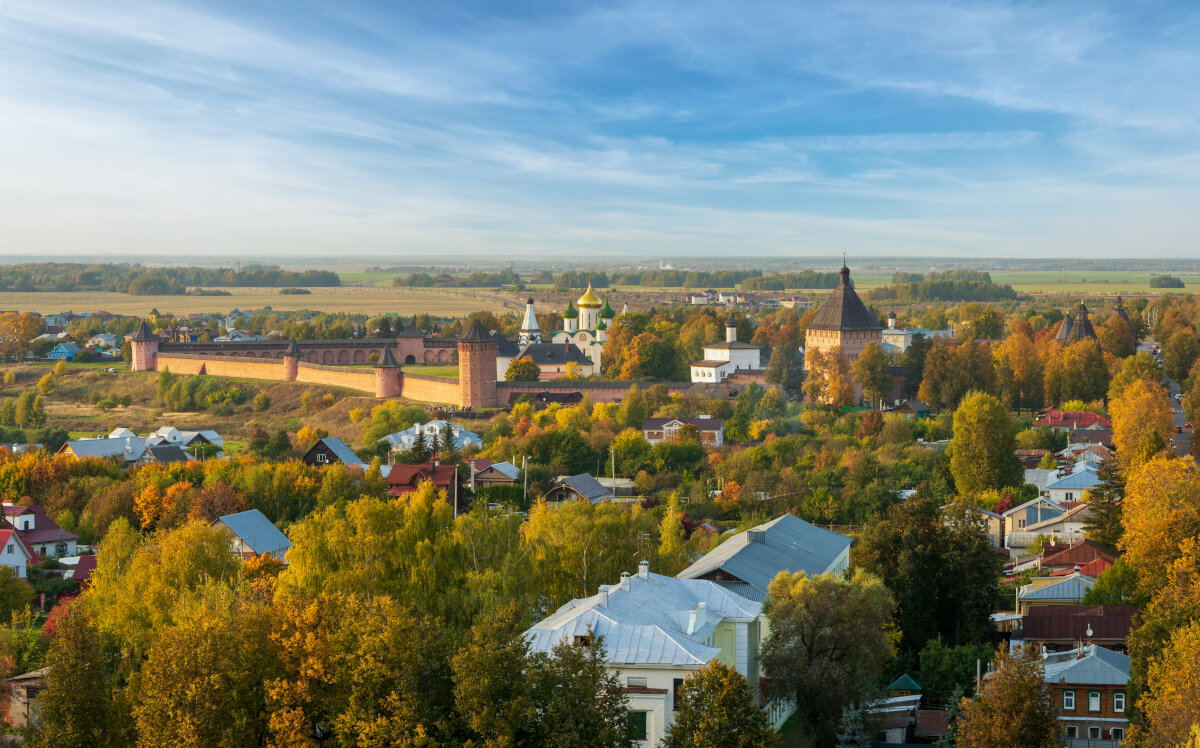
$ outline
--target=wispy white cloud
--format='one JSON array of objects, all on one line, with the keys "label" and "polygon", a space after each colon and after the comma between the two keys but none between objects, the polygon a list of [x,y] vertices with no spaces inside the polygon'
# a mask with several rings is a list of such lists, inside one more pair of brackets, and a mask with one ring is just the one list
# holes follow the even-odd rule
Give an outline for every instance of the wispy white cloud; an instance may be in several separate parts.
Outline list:
[{"label": "wispy white cloud", "polygon": [[712,1],[610,4],[579,10],[438,5],[418,10],[374,5],[298,6],[275,17],[181,2],[56,3],[8,0],[0,12],[0,253],[190,251],[268,253],[525,252],[770,253],[830,251],[1023,254],[1191,253],[1200,229],[1188,206],[1200,198],[1198,108],[1194,87],[1196,14],[1181,13],[1166,25],[1116,4],[788,3],[746,5]]}]

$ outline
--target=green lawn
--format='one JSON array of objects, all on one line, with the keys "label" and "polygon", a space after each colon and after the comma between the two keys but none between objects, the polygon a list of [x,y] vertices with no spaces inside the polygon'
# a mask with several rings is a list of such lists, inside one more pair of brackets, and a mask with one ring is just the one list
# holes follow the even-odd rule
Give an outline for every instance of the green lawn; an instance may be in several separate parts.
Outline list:
[{"label": "green lawn", "polygon": [[404,365],[403,370],[408,373],[457,379],[459,375],[459,367],[455,365],[429,366],[417,364],[418,365]]}]

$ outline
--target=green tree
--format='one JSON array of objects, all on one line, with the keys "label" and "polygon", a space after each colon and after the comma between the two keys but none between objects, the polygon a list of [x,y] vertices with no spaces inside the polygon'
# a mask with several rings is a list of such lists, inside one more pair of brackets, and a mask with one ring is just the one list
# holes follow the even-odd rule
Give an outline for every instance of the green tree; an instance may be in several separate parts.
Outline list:
[{"label": "green tree", "polygon": [[663,748],[766,748],[776,744],[778,739],[765,714],[757,705],[754,694],[747,679],[731,666],[714,660],[685,679],[676,694],[674,720],[662,743]]},{"label": "green tree", "polygon": [[484,616],[472,629],[468,643],[455,654],[452,660],[455,708],[459,718],[472,733],[471,744],[491,748],[507,748],[529,744],[532,738],[537,735],[537,706],[530,696],[530,685],[526,677],[530,654],[515,604],[510,604],[495,615]]},{"label": "green tree", "polygon": [[1139,599],[1137,571],[1123,558],[1118,558],[1114,565],[1100,573],[1095,583],[1085,594],[1082,604],[1091,605],[1124,605],[1135,604]]},{"label": "green tree", "polygon": [[929,641],[919,653],[919,679],[923,688],[922,695],[934,701],[944,701],[950,699],[956,694],[973,693],[978,662],[982,662],[985,668],[994,655],[994,647],[985,643],[950,646],[943,644],[940,637]]},{"label": "green tree", "polygon": [[10,619],[14,613],[24,609],[33,601],[33,591],[29,584],[19,577],[15,568],[7,565],[0,565],[0,620],[6,621]]},{"label": "green tree", "polygon": [[895,622],[900,632],[900,649],[910,653],[918,652],[931,640],[940,637],[956,645],[985,639],[993,628],[989,618],[998,598],[998,583],[1002,562],[992,549],[978,514],[961,501],[943,510],[922,490],[913,498],[889,508],[886,518],[866,528],[860,536],[855,553],[855,566],[880,577],[892,592],[897,602]]},{"label": "green tree", "polygon": [[1200,354],[1200,343],[1194,330],[1189,327],[1175,331],[1163,347],[1163,362],[1166,375],[1177,382],[1183,382],[1188,376],[1193,366]]},{"label": "green tree", "polygon": [[843,710],[841,725],[838,736],[837,748],[870,748],[872,744],[867,732],[862,709],[850,707]]},{"label": "green tree", "polygon": [[1088,492],[1090,507],[1090,512],[1084,523],[1088,539],[1116,548],[1123,532],[1121,503],[1125,488],[1125,481],[1116,460],[1106,460],[1099,469],[1100,484]]},{"label": "green tree", "polygon": [[994,670],[983,683],[982,692],[976,699],[964,699],[960,704],[961,711],[955,726],[957,748],[994,748],[999,745],[1014,748],[1055,748],[1060,745],[1061,729],[1058,722],[1058,713],[1051,699],[1049,689],[1044,681],[1040,656],[1032,647],[1019,648],[1014,651],[1002,646],[996,654]]},{"label": "green tree", "polygon": [[872,342],[867,344],[852,365],[854,379],[859,384],[873,407],[877,407],[892,389],[893,381],[890,372],[890,362],[879,343]]},{"label": "green tree", "polygon": [[809,578],[806,574],[781,572],[770,584],[764,610],[772,625],[762,648],[761,663],[770,682],[769,696],[795,700],[799,712],[819,744],[831,742],[843,710],[868,694],[891,650],[886,629],[894,607],[890,593],[879,578],[859,570],[850,579],[824,574]]},{"label": "green tree", "polygon": [[685,531],[682,521],[684,516],[676,496],[672,494],[669,498],[659,526],[659,543],[658,556],[664,566],[666,574],[673,575],[680,572],[689,565],[689,555],[685,540]]},{"label": "green tree", "polygon": [[1020,485],[1023,479],[1021,463],[1015,455],[1015,440],[1012,422],[997,398],[987,394],[976,392],[965,397],[953,416],[953,440],[950,450],[951,469],[959,494],[970,495],[987,490]]},{"label": "green tree", "polygon": [[251,406],[252,410],[256,412],[262,412],[268,410],[271,405],[270,397],[264,392],[260,392],[252,399]]},{"label": "green tree", "polygon": [[115,719],[112,695],[112,677],[120,659],[118,650],[106,643],[80,606],[76,604],[56,624],[51,646],[46,659],[47,674],[44,688],[39,692],[40,720],[30,736],[30,745],[36,748],[63,746],[98,747],[123,744],[119,737],[123,731]]},{"label": "green tree", "polygon": [[535,653],[528,675],[531,696],[541,713],[539,739],[533,744],[558,748],[632,748],[637,744],[631,736],[631,723],[625,691],[616,674],[608,670],[602,637],[590,645],[576,645],[564,640],[554,647],[551,654]]},{"label": "green tree", "polygon": [[779,385],[790,391],[797,391],[803,383],[804,377],[803,362],[797,350],[788,347],[786,348],[776,348],[771,354],[765,374],[766,382]]},{"label": "green tree", "polygon": [[511,361],[505,373],[505,381],[513,382],[528,381],[538,381],[540,378],[540,368],[537,363],[530,358],[519,358]]}]

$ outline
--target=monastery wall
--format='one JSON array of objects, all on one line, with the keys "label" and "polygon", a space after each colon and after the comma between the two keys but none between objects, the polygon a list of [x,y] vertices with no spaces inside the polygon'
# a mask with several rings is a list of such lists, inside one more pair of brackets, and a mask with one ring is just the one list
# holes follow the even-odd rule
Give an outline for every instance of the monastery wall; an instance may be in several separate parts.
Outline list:
[{"label": "monastery wall", "polygon": [[460,408],[462,398],[460,385],[457,379],[451,379],[426,375],[413,374],[405,372],[401,379],[401,397],[420,402],[449,404]]},{"label": "monastery wall", "polygon": [[164,355],[160,353],[156,358],[156,371],[169,370],[172,374],[203,375],[237,378],[245,378],[278,381],[286,381],[285,368],[281,360],[261,360],[252,358],[232,357],[211,358],[206,356],[182,354]]},{"label": "monastery wall", "polygon": [[666,382],[598,381],[574,381],[559,379],[555,380],[530,382],[497,382],[500,405],[507,405],[512,394],[537,394],[544,391],[553,392],[569,392],[578,391],[595,402],[613,402],[620,401],[634,384],[645,389],[663,383],[671,393],[681,393],[693,387],[690,382]]},{"label": "monastery wall", "polygon": [[312,364],[304,362],[300,362],[297,368],[297,376],[296,381],[306,383],[327,385],[365,391],[374,394],[376,389],[376,376],[373,368],[353,368]]}]

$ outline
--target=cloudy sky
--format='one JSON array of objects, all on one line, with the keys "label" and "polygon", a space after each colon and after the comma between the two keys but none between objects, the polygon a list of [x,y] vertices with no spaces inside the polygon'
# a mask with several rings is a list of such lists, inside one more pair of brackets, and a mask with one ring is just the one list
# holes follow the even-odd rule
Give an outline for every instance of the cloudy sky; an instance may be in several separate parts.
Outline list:
[{"label": "cloudy sky", "polygon": [[1175,2],[1106,3],[740,2],[523,3],[234,1],[230,2],[0,0],[0,255],[93,254],[398,257],[603,255],[800,256],[842,252],[876,255],[1187,257],[1200,250],[1200,6]]}]

